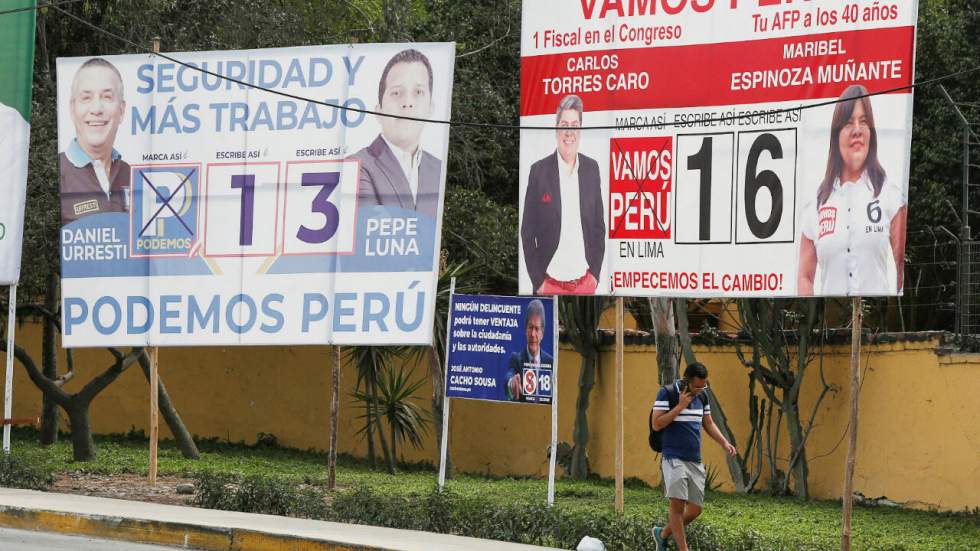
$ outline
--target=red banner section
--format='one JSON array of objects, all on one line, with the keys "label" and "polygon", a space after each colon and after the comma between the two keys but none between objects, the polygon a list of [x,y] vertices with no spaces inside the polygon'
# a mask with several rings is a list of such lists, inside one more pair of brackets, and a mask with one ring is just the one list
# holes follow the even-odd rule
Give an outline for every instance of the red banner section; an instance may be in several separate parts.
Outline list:
[{"label": "red banner section", "polygon": [[672,187],[672,137],[612,138],[610,146],[610,157],[609,238],[671,239],[670,207]]},{"label": "red banner section", "polygon": [[578,94],[583,100],[586,111],[698,107],[836,98],[850,84],[863,84],[871,93],[912,84],[913,75],[914,26],[738,42],[598,51],[523,57],[521,65],[521,116],[553,114],[561,98],[569,94]]},{"label": "red banner section", "polygon": [[733,294],[764,293],[777,293],[784,290],[784,277],[782,273],[774,272],[719,272],[675,271],[615,271],[612,275],[612,285],[614,291],[619,289],[649,291],[687,291],[711,294],[717,296]]}]

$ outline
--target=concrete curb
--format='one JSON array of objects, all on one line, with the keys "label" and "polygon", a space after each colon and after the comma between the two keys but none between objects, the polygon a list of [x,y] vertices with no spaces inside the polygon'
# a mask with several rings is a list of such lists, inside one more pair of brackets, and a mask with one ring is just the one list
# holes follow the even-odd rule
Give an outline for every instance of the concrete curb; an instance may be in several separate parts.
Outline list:
[{"label": "concrete curb", "polygon": [[147,544],[154,544],[211,551],[396,551],[383,547],[367,547],[322,540],[316,540],[235,528],[220,528],[173,522],[168,522],[97,515],[82,515],[57,511],[41,511],[12,507],[0,507],[0,526],[17,529],[58,533]]},{"label": "concrete curb", "polygon": [[451,535],[267,515],[222,511],[75,495],[0,488],[0,526],[9,528],[211,551],[556,551],[549,548]]}]

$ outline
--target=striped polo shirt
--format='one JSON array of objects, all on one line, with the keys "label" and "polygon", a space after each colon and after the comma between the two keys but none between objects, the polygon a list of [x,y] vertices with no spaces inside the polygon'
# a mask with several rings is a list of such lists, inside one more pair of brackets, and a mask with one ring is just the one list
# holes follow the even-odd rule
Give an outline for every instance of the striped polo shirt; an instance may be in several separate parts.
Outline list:
[{"label": "striped polo shirt", "polygon": [[[678,459],[701,463],[701,432],[703,416],[710,413],[710,406],[703,392],[692,400],[690,404],[663,430],[663,457],[669,459]],[[662,386],[657,395],[653,410],[666,412],[671,409],[669,404],[667,392]],[[674,391],[679,397],[679,383],[675,380]]]}]

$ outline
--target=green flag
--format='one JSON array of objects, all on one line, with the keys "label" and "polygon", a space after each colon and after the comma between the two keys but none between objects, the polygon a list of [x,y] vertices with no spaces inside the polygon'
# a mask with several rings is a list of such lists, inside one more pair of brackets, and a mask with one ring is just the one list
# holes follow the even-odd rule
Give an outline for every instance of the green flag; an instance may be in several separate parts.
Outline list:
[{"label": "green flag", "polygon": [[[24,208],[26,191],[31,100],[35,27],[35,0],[0,0],[0,198],[0,258],[0,284],[16,284],[19,279]],[[22,11],[15,11],[22,8],[33,8]]]}]

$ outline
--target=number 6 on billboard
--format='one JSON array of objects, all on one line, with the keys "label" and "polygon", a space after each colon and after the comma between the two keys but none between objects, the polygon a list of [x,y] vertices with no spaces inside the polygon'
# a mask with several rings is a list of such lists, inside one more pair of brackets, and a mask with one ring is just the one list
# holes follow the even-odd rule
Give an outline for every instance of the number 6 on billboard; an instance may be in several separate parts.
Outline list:
[{"label": "number 6 on billboard", "polygon": [[785,129],[738,132],[738,156],[735,225],[736,244],[793,242],[795,229],[795,188],[797,137],[795,128]]}]

